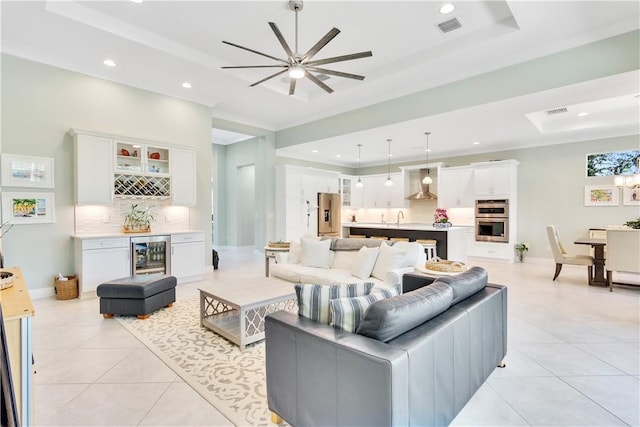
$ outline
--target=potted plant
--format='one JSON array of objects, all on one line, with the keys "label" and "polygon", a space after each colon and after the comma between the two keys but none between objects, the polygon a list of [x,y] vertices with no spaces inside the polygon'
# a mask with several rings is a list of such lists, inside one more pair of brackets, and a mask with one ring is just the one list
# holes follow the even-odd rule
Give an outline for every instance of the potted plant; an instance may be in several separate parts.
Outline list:
[{"label": "potted plant", "polygon": [[514,246],[517,253],[518,253],[519,261],[523,263],[523,258],[524,252],[528,251],[529,250],[528,243],[521,242],[517,242]]},{"label": "potted plant", "polygon": [[132,204],[129,212],[124,215],[124,220],[123,231],[126,233],[137,233],[150,232],[151,230],[150,226],[152,221],[155,221],[155,215],[150,211],[151,207],[139,207],[138,204]]}]

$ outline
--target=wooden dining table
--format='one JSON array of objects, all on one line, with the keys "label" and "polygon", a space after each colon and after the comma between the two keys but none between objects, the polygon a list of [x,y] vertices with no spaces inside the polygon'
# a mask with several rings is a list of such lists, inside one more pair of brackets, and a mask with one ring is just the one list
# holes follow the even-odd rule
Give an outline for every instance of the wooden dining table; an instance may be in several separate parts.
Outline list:
[{"label": "wooden dining table", "polygon": [[605,260],[604,249],[606,245],[606,239],[596,238],[579,238],[574,241],[574,244],[589,245],[594,249],[594,276],[590,284],[592,286],[608,286],[605,277]]}]

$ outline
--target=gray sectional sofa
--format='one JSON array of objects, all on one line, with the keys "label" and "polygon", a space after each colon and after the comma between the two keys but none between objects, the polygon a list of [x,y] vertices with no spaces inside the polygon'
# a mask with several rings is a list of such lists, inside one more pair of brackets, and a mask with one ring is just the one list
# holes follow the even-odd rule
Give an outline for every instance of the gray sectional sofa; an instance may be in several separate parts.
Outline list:
[{"label": "gray sectional sofa", "polygon": [[507,337],[507,288],[501,285],[487,284],[487,272],[477,266],[460,275],[434,280],[423,277],[424,286],[404,294],[375,302],[368,309],[354,334],[284,311],[274,313],[266,317],[266,364],[268,405],[276,420],[280,417],[293,426],[439,426],[449,424],[506,355]]}]

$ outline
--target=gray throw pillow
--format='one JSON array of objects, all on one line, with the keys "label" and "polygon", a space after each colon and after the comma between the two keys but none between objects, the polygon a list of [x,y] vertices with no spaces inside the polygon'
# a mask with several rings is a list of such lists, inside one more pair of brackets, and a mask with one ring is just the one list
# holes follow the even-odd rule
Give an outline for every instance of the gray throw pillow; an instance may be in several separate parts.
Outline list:
[{"label": "gray throw pillow", "polygon": [[383,342],[387,342],[412,329],[443,312],[449,307],[453,298],[453,290],[449,285],[442,283],[435,283],[408,293],[374,302],[368,308],[356,331],[357,334],[363,335]]}]

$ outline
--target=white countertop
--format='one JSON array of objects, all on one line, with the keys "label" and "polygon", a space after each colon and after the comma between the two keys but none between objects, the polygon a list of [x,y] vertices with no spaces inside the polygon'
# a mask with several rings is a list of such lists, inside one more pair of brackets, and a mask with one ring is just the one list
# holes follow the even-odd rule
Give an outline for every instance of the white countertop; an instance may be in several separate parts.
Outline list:
[{"label": "white countertop", "polygon": [[468,226],[458,226],[454,225],[448,228],[437,228],[428,223],[400,223],[398,226],[395,222],[389,223],[374,223],[344,222],[341,227],[358,228],[385,229],[416,230],[419,231],[439,231],[466,230]]},{"label": "white countertop", "polygon": [[202,233],[202,230],[182,230],[180,231],[163,231],[157,232],[153,231],[148,233],[114,233],[92,234],[84,234],[72,235],[73,238],[81,240],[87,239],[108,238],[126,238],[133,237],[156,236],[161,236],[182,234],[197,233]]}]

